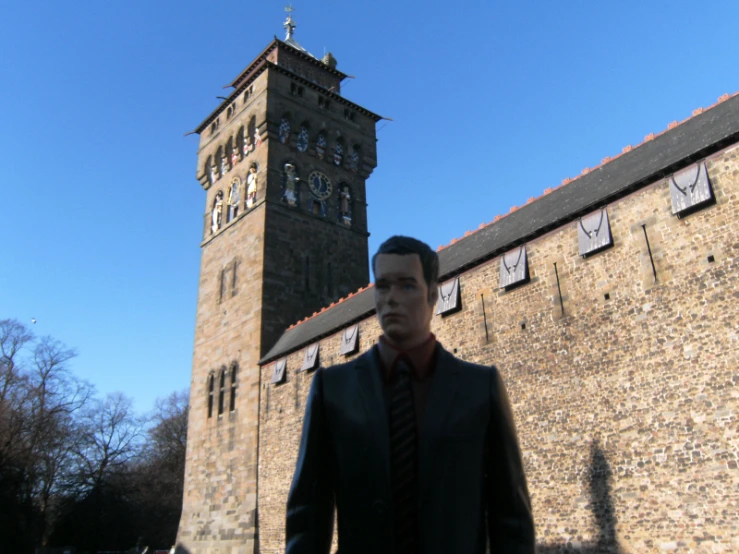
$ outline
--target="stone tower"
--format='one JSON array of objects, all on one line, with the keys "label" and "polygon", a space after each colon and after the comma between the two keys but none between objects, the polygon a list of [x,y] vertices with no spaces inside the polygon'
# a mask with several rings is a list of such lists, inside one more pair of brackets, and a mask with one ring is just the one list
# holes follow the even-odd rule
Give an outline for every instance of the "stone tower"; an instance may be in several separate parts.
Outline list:
[{"label": "stone tower", "polygon": [[380,117],[340,96],[340,86],[346,75],[336,69],[336,59],[330,54],[317,60],[293,39],[294,21],[288,16],[286,40],[275,39],[232,83],[232,94],[194,130],[200,137],[196,176],[206,193],[191,391],[184,499],[177,544],[190,553],[252,553],[258,551],[258,518],[257,514],[260,380],[259,361],[289,325],[369,283],[365,182],[376,165],[376,123]]}]

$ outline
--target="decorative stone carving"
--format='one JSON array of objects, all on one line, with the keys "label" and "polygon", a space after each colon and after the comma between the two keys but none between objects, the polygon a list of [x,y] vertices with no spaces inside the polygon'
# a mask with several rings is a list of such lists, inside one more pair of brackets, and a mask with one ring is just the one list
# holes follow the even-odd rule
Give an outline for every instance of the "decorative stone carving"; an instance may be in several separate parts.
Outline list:
[{"label": "decorative stone carving", "polygon": [[314,369],[318,366],[319,350],[319,342],[305,348],[304,356],[304,360],[302,365],[301,370],[306,371]]},{"label": "decorative stone carving", "polygon": [[700,207],[708,205],[714,201],[713,191],[708,176],[705,162],[699,162],[699,163],[674,174],[670,179],[670,189],[672,204],[672,214],[680,216],[692,212]]},{"label": "decorative stone carving", "polygon": [[284,183],[282,201],[287,203],[289,206],[294,207],[298,206],[298,183],[299,179],[297,175],[295,166],[289,162],[284,165]]},{"label": "decorative stone carving", "polygon": [[459,299],[460,301],[459,277],[458,277],[439,285],[438,290],[439,295],[437,305],[436,314],[445,314],[450,313],[458,309],[460,305]]},{"label": "decorative stone carving", "polygon": [[279,384],[284,382],[286,375],[286,365],[287,359],[283,358],[276,362],[271,380],[272,384]]},{"label": "decorative stone carving", "polygon": [[324,134],[320,133],[317,138],[315,147],[316,155],[320,160],[324,159],[326,152],[327,142]]},{"label": "decorative stone carving", "polygon": [[343,184],[338,187],[339,204],[338,217],[340,222],[348,226],[350,226],[352,222],[351,203],[351,197],[350,186]]},{"label": "decorative stone carving", "polygon": [[246,207],[251,208],[255,206],[257,195],[257,189],[258,181],[257,168],[254,163],[250,168],[246,179],[247,185],[247,190]]},{"label": "decorative stone carving", "polygon": [[333,163],[337,166],[341,166],[343,161],[344,152],[342,142],[337,142],[334,148]]},{"label": "decorative stone carving", "polygon": [[211,231],[214,235],[221,227],[222,220],[223,198],[223,192],[219,190],[216,196],[211,216]]},{"label": "decorative stone carving", "polygon": [[578,230],[579,252],[582,257],[596,252],[613,245],[608,215],[606,208],[605,207],[580,219],[578,223]]},{"label": "decorative stone carving", "polygon": [[228,221],[233,220],[238,214],[238,209],[241,197],[241,192],[242,184],[240,178],[234,178],[229,189],[228,208]]},{"label": "decorative stone carving", "polygon": [[341,337],[340,355],[349,355],[358,351],[358,325],[356,324],[344,330]]},{"label": "decorative stone carving", "polygon": [[528,281],[529,276],[528,271],[526,249],[524,245],[507,253],[501,257],[500,268],[500,288],[506,288],[515,285],[521,284]]}]

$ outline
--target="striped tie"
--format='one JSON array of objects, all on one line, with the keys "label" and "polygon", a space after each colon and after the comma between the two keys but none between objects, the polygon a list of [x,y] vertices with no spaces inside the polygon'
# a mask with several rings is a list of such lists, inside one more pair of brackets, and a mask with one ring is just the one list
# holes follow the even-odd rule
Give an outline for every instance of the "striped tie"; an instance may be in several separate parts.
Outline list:
[{"label": "striped tie", "polygon": [[395,542],[394,554],[416,554],[418,550],[417,501],[416,476],[417,466],[417,436],[415,412],[413,402],[410,366],[401,358],[396,364],[396,377],[390,393],[390,449],[393,492]]}]

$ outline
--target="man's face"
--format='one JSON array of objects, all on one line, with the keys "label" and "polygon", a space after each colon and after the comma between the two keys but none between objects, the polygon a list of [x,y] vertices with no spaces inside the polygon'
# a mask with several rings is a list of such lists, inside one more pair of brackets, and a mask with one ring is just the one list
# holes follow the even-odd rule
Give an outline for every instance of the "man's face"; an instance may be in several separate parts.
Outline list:
[{"label": "man's face", "polygon": [[429,299],[429,291],[424,279],[420,257],[416,254],[405,255],[391,254],[379,254],[375,260],[375,306],[382,330],[386,336],[399,347],[410,348],[423,342],[428,337],[437,291],[431,291],[433,297]]}]

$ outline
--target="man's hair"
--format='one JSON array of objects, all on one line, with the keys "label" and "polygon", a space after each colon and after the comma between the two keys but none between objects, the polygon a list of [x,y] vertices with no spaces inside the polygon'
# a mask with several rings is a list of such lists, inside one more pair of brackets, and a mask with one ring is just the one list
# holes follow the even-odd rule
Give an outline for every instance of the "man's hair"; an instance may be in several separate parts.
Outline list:
[{"label": "man's hair", "polygon": [[372,267],[373,273],[375,273],[376,259],[379,254],[395,254],[402,255],[417,254],[420,259],[424,278],[430,293],[435,293],[439,277],[439,261],[438,254],[434,251],[425,243],[414,238],[396,235],[391,237],[381,244],[377,251],[372,258]]}]

